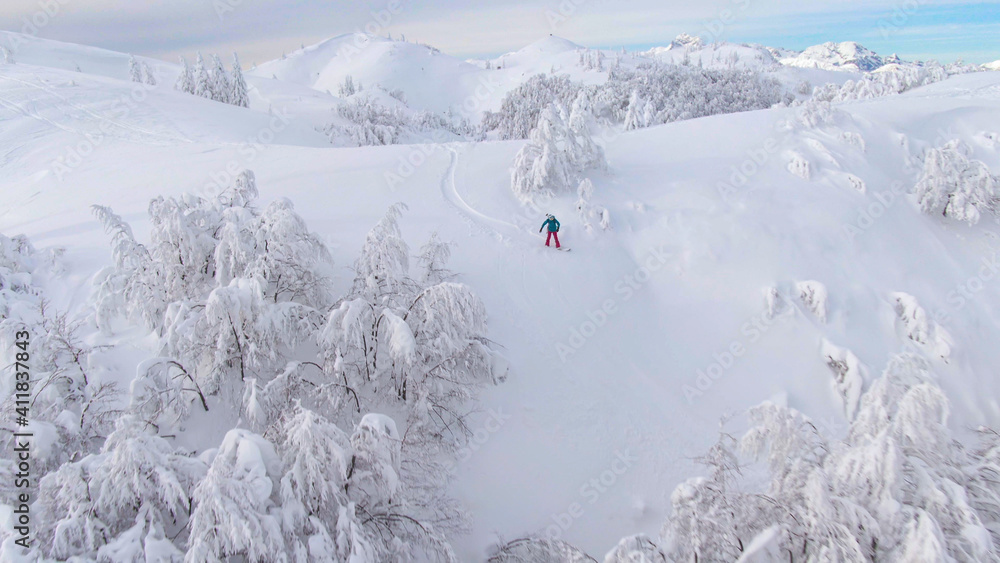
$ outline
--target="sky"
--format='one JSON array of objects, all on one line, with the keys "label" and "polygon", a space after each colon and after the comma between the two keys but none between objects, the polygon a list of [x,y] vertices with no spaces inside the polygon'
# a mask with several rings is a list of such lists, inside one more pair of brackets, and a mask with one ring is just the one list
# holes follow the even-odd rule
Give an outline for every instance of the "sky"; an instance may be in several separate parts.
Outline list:
[{"label": "sky", "polygon": [[238,52],[245,62],[260,63],[339,34],[362,30],[431,44],[449,54],[467,58],[489,57],[518,49],[551,33],[589,47],[637,49],[666,44],[681,32],[707,39],[756,43],[799,50],[826,41],[856,41],[883,55],[895,53],[905,59],[951,61],[962,57],[966,62],[982,63],[1000,59],[1000,0],[981,2],[953,0],[841,0],[837,1],[781,0],[625,0],[555,0],[532,2],[517,0],[456,1],[378,0],[342,1],[320,0],[1,0],[0,29],[28,32],[36,36],[172,60],[183,54]]}]

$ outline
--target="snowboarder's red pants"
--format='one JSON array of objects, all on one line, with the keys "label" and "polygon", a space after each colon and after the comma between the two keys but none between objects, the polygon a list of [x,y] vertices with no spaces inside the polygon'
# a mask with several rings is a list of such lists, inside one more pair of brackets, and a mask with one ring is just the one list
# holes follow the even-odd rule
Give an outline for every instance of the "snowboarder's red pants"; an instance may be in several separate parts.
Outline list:
[{"label": "snowboarder's red pants", "polygon": [[560,245],[557,232],[548,231],[548,236],[546,240],[546,246],[550,246],[550,242],[554,237],[556,245],[556,248],[560,248]]}]

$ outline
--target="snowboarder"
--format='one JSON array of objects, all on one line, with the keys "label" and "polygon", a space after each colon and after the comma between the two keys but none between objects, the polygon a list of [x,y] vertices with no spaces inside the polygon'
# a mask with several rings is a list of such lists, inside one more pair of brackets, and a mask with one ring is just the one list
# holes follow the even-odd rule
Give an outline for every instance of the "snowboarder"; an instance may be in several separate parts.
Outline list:
[{"label": "snowboarder", "polygon": [[554,237],[556,245],[556,249],[560,249],[560,244],[559,239],[557,234],[560,228],[560,222],[552,215],[547,213],[546,219],[539,231],[540,234],[547,226],[548,232],[546,240],[546,247],[550,246],[550,242]]}]

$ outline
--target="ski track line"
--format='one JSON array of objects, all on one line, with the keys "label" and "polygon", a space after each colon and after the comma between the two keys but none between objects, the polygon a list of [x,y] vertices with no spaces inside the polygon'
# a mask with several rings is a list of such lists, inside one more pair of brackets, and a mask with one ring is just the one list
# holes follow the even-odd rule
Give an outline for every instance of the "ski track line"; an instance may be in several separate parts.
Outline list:
[{"label": "ski track line", "polygon": [[[68,106],[90,115],[97,120],[116,126],[122,129],[150,137],[157,138],[174,142],[185,142],[192,143],[192,140],[182,135],[167,135],[163,133],[143,129],[130,124],[121,122],[99,114],[86,107],[73,102],[62,96],[54,90],[44,85],[3,75],[4,79],[43,91]],[[51,120],[43,119],[43,121],[54,124]]]},{"label": "ski track line", "polygon": [[507,230],[521,231],[516,225],[487,215],[475,209],[464,200],[458,191],[456,183],[456,174],[459,152],[454,146],[445,146],[451,154],[449,166],[442,179],[441,188],[444,199],[454,207],[470,226],[475,226],[479,230],[494,237],[508,248],[511,244],[510,240],[497,227]]}]

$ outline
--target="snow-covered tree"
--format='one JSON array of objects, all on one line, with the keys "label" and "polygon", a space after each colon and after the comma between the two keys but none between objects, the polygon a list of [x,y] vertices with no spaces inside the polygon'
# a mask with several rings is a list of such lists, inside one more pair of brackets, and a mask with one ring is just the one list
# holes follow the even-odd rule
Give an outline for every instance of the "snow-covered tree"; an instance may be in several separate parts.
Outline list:
[{"label": "snow-covered tree", "polygon": [[142,67],[133,55],[130,55],[128,60],[129,70],[129,77],[132,82],[141,83],[143,82],[142,75]]},{"label": "snow-covered tree", "polygon": [[108,535],[108,524],[95,509],[85,468],[82,463],[67,463],[40,479],[38,500],[36,512],[40,525],[38,531],[40,543],[46,547],[47,556],[63,560],[76,556],[85,556],[96,553],[99,548],[106,543]]},{"label": "snow-covered tree", "polygon": [[2,55],[3,60],[5,64],[15,64],[15,61],[13,53],[10,50],[3,46],[0,46],[0,55]]},{"label": "snow-covered tree", "polygon": [[229,96],[229,103],[240,107],[249,108],[249,103],[248,90],[238,56],[235,52],[233,58],[232,73],[231,92]]},{"label": "snow-covered tree", "polygon": [[771,481],[765,491],[745,491],[734,440],[725,435],[705,458],[711,470],[710,477],[692,479],[677,488],[672,497],[674,511],[665,528],[663,545],[671,547],[666,560],[739,560],[752,541],[766,543],[766,552],[779,552],[806,561],[1000,561],[1000,543],[995,532],[1000,521],[1000,484],[996,479],[997,445],[996,432],[984,431],[984,448],[970,453],[951,437],[947,421],[950,405],[922,359],[911,355],[894,356],[885,371],[863,395],[846,437],[838,440],[823,435],[805,415],[787,407],[766,402],[750,411],[751,427],[740,442],[742,451],[763,462]]},{"label": "snow-covered tree", "polygon": [[160,550],[178,555],[179,551],[164,536],[164,528],[176,529],[187,521],[193,483],[204,475],[205,469],[201,461],[178,453],[165,439],[149,433],[145,424],[137,418],[126,416],[118,421],[115,431],[109,435],[100,453],[64,465],[58,470],[42,478],[39,487],[40,538],[50,556],[60,559],[79,556],[110,560],[142,561],[144,553]]},{"label": "snow-covered tree", "polygon": [[643,109],[645,105],[644,101],[640,98],[638,89],[631,94],[626,112],[623,126],[626,131],[643,128],[649,124],[644,121]]},{"label": "snow-covered tree", "polygon": [[194,84],[194,94],[201,97],[214,99],[213,83],[212,78],[207,68],[202,54],[198,52],[193,70]]},{"label": "snow-covered tree", "polygon": [[409,247],[402,238],[398,222],[400,215],[406,208],[405,204],[398,203],[391,206],[383,218],[371,229],[366,237],[359,256],[354,265],[355,277],[352,295],[365,298],[374,302],[382,302],[389,300],[397,304],[406,300],[405,296],[412,292],[412,285],[407,276],[409,269]]},{"label": "snow-covered tree", "polygon": [[434,232],[426,244],[422,247],[419,257],[419,262],[423,270],[420,282],[426,285],[431,285],[450,280],[454,275],[445,267],[451,255],[451,244],[440,239],[437,232]]},{"label": "snow-covered tree", "polygon": [[150,65],[143,60],[141,67],[142,67],[142,72],[143,82],[148,85],[153,86],[157,85],[158,82],[154,72]]},{"label": "snow-covered tree", "polygon": [[[356,280],[348,294],[336,302],[328,278],[329,252],[284,198],[258,210],[256,179],[248,170],[219,195],[157,198],[151,202],[149,243],[139,243],[128,224],[106,207],[94,209],[112,236],[114,265],[100,277],[97,320],[110,333],[125,319],[144,323],[159,341],[159,355],[138,365],[125,414],[130,424],[89,459],[118,460],[98,474],[111,483],[131,469],[153,474],[145,481],[114,489],[122,507],[106,510],[107,520],[96,518],[92,461],[74,474],[66,464],[57,486],[66,488],[63,503],[50,511],[75,514],[65,524],[65,556],[133,560],[152,549],[172,560],[211,561],[239,558],[248,561],[456,561],[445,536],[462,528],[465,515],[446,494],[443,464],[471,434],[465,419],[470,400],[481,386],[503,379],[506,369],[486,338],[485,308],[467,286],[446,281],[447,246],[435,237],[423,248],[421,281],[411,278],[408,247],[397,224],[403,206],[393,206],[368,235],[355,266]],[[158,435],[185,433],[194,411],[206,412],[210,408],[274,440],[274,446],[248,429],[231,430],[218,450],[202,454],[204,479],[177,480],[193,502],[192,515],[176,510],[178,487],[152,465],[174,459]],[[146,494],[156,485],[164,496],[129,505],[126,495]],[[383,404],[399,418],[368,413]]]},{"label": "snow-covered tree", "polygon": [[605,555],[604,563],[666,563],[667,559],[661,547],[649,537],[643,534],[623,538],[615,548]]},{"label": "snow-covered tree", "polygon": [[287,545],[281,530],[281,517],[274,501],[276,494],[275,481],[281,477],[281,462],[272,445],[260,436],[238,428],[227,433],[204,478],[194,489],[193,496],[195,502],[190,521],[189,545],[185,558],[186,562],[221,561],[234,557],[241,557],[250,562],[285,561],[289,560]]},{"label": "snow-covered tree", "polygon": [[914,189],[917,199],[922,211],[933,214],[940,213],[944,216],[974,224],[978,222],[984,212],[996,213],[998,201],[1000,201],[1000,182],[985,163],[971,158],[971,149],[959,140],[952,140],[941,147],[928,150],[925,156],[923,171]]},{"label": "snow-covered tree", "polygon": [[[570,563],[598,563],[594,559],[581,550],[562,540],[539,536],[528,536],[502,543],[493,547],[487,563],[551,562]],[[639,563],[646,563],[639,559]]]},{"label": "snow-covered tree", "polygon": [[182,71],[175,85],[175,89],[190,94],[195,94],[196,92],[194,73],[186,58],[182,57],[180,59],[182,67]]},{"label": "snow-covered tree", "polygon": [[506,95],[498,112],[485,112],[483,120],[483,127],[486,132],[496,131],[500,139],[524,139],[529,137],[532,131],[539,124],[542,112],[551,105],[556,103],[566,106],[570,105],[577,96],[580,86],[570,81],[567,77],[539,74],[532,77],[523,84]]},{"label": "snow-covered tree", "polygon": [[185,420],[190,412],[191,406],[197,402],[204,411],[208,411],[208,407],[206,397],[192,374],[187,371],[184,366],[170,358],[158,357],[143,361],[138,365],[136,377],[131,381],[129,412],[160,432],[173,430]]},{"label": "snow-covered tree", "polygon": [[349,75],[347,75],[339,86],[338,93],[338,97],[344,98],[352,96],[358,92],[361,88],[356,87],[353,78]]},{"label": "snow-covered tree", "polygon": [[359,546],[362,553],[370,550],[360,533],[345,537],[337,531],[354,524],[356,532],[360,525],[348,515],[353,507],[347,496],[348,473],[351,468],[353,452],[349,437],[334,424],[315,413],[295,404],[281,427],[280,451],[285,469],[280,481],[282,527],[291,538],[291,552],[301,558],[307,553],[310,561],[347,561],[347,556]]},{"label": "snow-covered tree", "polygon": [[211,99],[224,103],[231,103],[230,97],[233,91],[233,89],[229,75],[221,59],[217,54],[213,54],[212,58],[211,85]]},{"label": "snow-covered tree", "polygon": [[542,112],[536,128],[532,130],[529,142],[516,154],[511,179],[511,187],[516,197],[523,203],[529,203],[539,196],[549,197],[575,189],[586,170],[604,167],[603,151],[592,140],[586,126],[581,103],[578,107],[576,123],[581,130],[573,130],[563,118],[564,110],[560,105],[551,105]]}]

